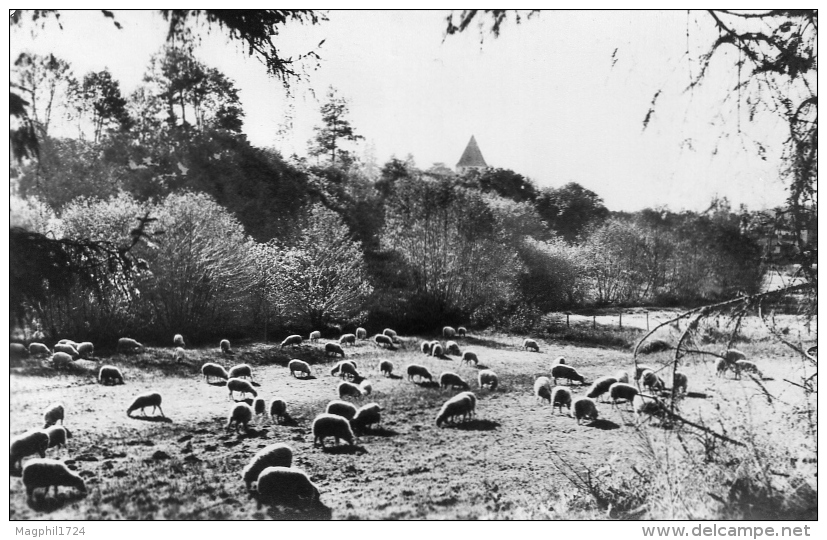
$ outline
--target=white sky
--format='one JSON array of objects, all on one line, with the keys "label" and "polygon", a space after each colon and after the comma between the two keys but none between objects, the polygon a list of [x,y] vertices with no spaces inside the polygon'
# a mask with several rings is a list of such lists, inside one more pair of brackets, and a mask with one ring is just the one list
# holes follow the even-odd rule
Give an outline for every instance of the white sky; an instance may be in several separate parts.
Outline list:
[{"label": "white sky", "polygon": [[[684,12],[544,12],[518,25],[506,22],[498,39],[487,33],[482,44],[476,27],[443,40],[446,11],[330,11],[328,21],[314,27],[287,25],[276,40],[283,55],[295,56],[314,48],[324,38],[319,69],[308,72],[306,82],[293,86],[293,97],[287,98],[280,82],[266,75],[264,66],[217,31],[205,37],[196,55],[236,81],[246,114],[244,129],[253,144],[278,148],[286,157],[295,152],[303,156],[314,125],[319,124],[319,103],[330,84],[349,100],[353,127],[366,139],[359,151],[372,144],[380,166],[393,155],[402,158],[411,153],[421,169],[441,161],[453,167],[473,134],[489,166],[508,168],[532,178],[539,186],[559,186],[574,180],[599,194],[612,211],[668,205],[672,210],[706,208],[714,194],[755,209],[782,205],[786,194],[778,177],[780,145],[785,133],[783,123],[768,120],[750,126],[742,109],[741,128],[754,136],[738,135],[734,102],[720,106],[726,89],[735,85],[735,74],[716,68],[703,88],[691,94],[683,91],[697,65],[687,60],[687,26],[692,59],[716,36],[707,14]],[[71,62],[76,75],[108,67],[127,95],[139,85],[150,58],[163,45],[167,26],[155,12],[114,12],[123,29],[118,30],[98,12],[63,12],[62,31],[52,24],[32,38],[28,28],[11,30],[10,62],[22,51],[51,52]],[[656,89],[663,88],[653,120],[645,132],[641,125]],[[752,138],[759,138],[769,149],[766,162],[758,157]],[[291,117],[293,129],[278,135]]]}]

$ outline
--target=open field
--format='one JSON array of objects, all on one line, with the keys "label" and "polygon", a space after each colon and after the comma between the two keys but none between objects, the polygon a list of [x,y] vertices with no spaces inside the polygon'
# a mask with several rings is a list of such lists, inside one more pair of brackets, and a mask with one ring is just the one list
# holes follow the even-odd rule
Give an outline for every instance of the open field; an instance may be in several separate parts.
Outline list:
[{"label": "open field", "polygon": [[[335,360],[323,358],[323,344],[303,344],[300,348],[280,350],[277,344],[236,345],[236,358],[226,362],[217,349],[188,350],[187,365],[172,365],[170,348],[151,348],[137,356],[114,355],[99,360],[122,367],[126,385],[98,386],[92,372],[55,375],[50,369],[26,368],[12,374],[10,384],[10,435],[42,425],[42,409],[56,400],[66,405],[66,426],[74,433],[67,450],[49,449],[47,456],[65,460],[87,480],[87,496],[63,487],[59,496],[28,504],[19,475],[10,478],[10,518],[17,519],[254,519],[291,517],[349,519],[449,519],[562,517],[558,497],[573,488],[554,466],[550,444],[559,455],[579,469],[628,471],[641,458],[634,444],[634,418],[626,406],[613,411],[609,404],[599,404],[600,420],[578,426],[574,419],[537,402],[531,392],[534,378],[548,374],[556,356],[562,356],[590,381],[620,369],[633,370],[629,351],[568,345],[540,340],[541,353],[520,351],[521,337],[486,334],[459,339],[462,348],[476,351],[481,361],[478,367],[459,366],[459,357],[431,358],[419,353],[419,338],[408,338],[396,351],[383,350],[366,340],[345,351],[373,383],[373,394],[356,402],[377,402],[384,408],[381,427],[358,437],[356,447],[314,448],[309,424],[335,395],[339,379],[327,373]],[[241,481],[240,471],[257,450],[274,442],[286,442],[294,449],[294,466],[304,469],[319,488],[328,514],[287,514],[265,507],[259,509]],[[291,419],[280,426],[257,419],[246,435],[224,430],[231,407],[226,387],[206,384],[199,369],[205,361],[252,364],[260,397],[285,399]],[[376,367],[381,359],[391,359],[399,375],[409,363],[425,364],[435,376],[448,369],[463,375],[479,398],[475,420],[439,429],[433,423],[441,403],[457,392],[414,384],[405,377],[383,378]],[[723,394],[755,402],[757,412],[764,397],[752,382],[715,378],[713,360],[695,360],[681,369],[689,376],[689,394],[681,408],[687,418],[713,410]],[[745,344],[741,347],[762,367],[765,387],[779,399],[795,399],[795,390],[781,379],[799,377],[802,362],[782,348]],[[150,390],[161,392],[168,423],[126,417],[125,412],[135,395]],[[314,377],[304,381],[290,376],[285,366],[289,358],[302,358],[313,365]],[[475,373],[484,366],[498,372],[501,386],[494,392],[478,389]],[[649,365],[668,361],[669,352],[642,358]],[[751,421],[757,425],[772,418],[755,413]],[[573,385],[574,398],[584,395],[586,386]]]}]

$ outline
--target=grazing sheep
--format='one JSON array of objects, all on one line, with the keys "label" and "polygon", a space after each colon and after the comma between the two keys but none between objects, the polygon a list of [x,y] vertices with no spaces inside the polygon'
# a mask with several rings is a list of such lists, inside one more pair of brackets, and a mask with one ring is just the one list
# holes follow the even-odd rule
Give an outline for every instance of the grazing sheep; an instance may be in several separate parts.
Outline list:
[{"label": "grazing sheep", "polygon": [[183,347],[178,347],[174,350],[173,355],[173,360],[175,363],[179,363],[184,361],[186,359],[186,355],[185,351]]},{"label": "grazing sheep", "polygon": [[421,345],[421,352],[426,355],[430,355],[431,343],[432,342],[423,342]]},{"label": "grazing sheep", "polygon": [[238,428],[243,426],[246,432],[249,423],[252,419],[254,414],[253,410],[247,403],[242,402],[236,403],[230,415],[225,429],[230,429],[234,423],[237,432]]},{"label": "grazing sheep", "polygon": [[277,423],[283,419],[287,416],[287,407],[286,402],[281,399],[273,399],[270,404],[269,410],[270,412],[271,420],[277,422]]},{"label": "grazing sheep", "polygon": [[342,345],[346,344],[355,345],[356,339],[357,339],[355,334],[349,333],[347,334],[343,334],[339,339],[339,344]]},{"label": "grazing sheep", "polygon": [[98,380],[99,384],[124,384],[124,379],[122,373],[117,367],[109,365],[104,365],[99,369]]},{"label": "grazing sheep", "polygon": [[560,407],[560,413],[562,413],[562,406],[566,406],[571,415],[571,404],[572,400],[570,388],[563,386],[556,386],[552,391],[551,398],[552,410],[556,407]]},{"label": "grazing sheep", "polygon": [[383,375],[390,377],[394,368],[393,363],[388,360],[382,360],[379,364],[378,368]]},{"label": "grazing sheep", "polygon": [[79,344],[72,340],[63,338],[65,339],[58,340],[58,344],[67,344],[73,347],[73,348],[77,349],[77,348]]},{"label": "grazing sheep", "polygon": [[13,438],[10,443],[10,466],[16,470],[22,463],[22,459],[34,454],[39,454],[41,458],[45,458],[45,453],[50,444],[49,436],[45,431],[39,430],[34,430],[25,433]]},{"label": "grazing sheep", "polygon": [[116,352],[125,354],[130,353],[142,352],[146,349],[142,344],[137,341],[133,339],[124,337],[119,339],[117,345]]},{"label": "grazing sheep", "polygon": [[457,332],[458,336],[463,337],[465,337],[467,333],[467,329],[464,327],[460,326],[459,328],[458,326]]},{"label": "grazing sheep", "polygon": [[469,384],[462,379],[459,375],[453,372],[443,372],[440,376],[439,380],[441,388],[449,388],[447,387],[455,388],[459,388],[465,390],[469,390],[470,388]]},{"label": "grazing sheep", "polygon": [[299,359],[291,359],[288,364],[288,370],[292,376],[296,377],[295,373],[303,373],[305,376],[305,378],[311,376],[311,369],[309,364]]},{"label": "grazing sheep", "polygon": [[293,458],[293,452],[291,447],[283,443],[277,443],[265,447],[257,452],[250,460],[242,471],[242,478],[249,490],[252,483],[258,480],[260,473],[269,467],[283,467],[287,468],[291,467]]},{"label": "grazing sheep", "polygon": [[560,364],[553,367],[551,373],[555,386],[557,383],[557,378],[564,378],[568,380],[570,385],[572,381],[577,381],[583,384],[585,380],[583,376],[578,373],[575,369],[570,366],[564,364]]},{"label": "grazing sheep", "polygon": [[539,346],[537,342],[533,339],[529,338],[525,338],[523,342],[523,346],[522,347],[527,350],[532,348],[535,352],[539,352]]},{"label": "grazing sheep", "polygon": [[228,373],[229,378],[248,378],[252,381],[252,371],[251,367],[247,364],[239,364],[231,368]]},{"label": "grazing sheep", "polygon": [[457,396],[467,396],[471,401],[471,405],[470,416],[475,416],[475,410],[477,402],[477,397],[473,392],[469,391],[458,393]]},{"label": "grazing sheep", "polygon": [[72,438],[71,432],[64,426],[54,426],[46,430],[46,432],[49,438],[49,441],[48,448],[66,446],[68,438]]},{"label": "grazing sheep", "polygon": [[256,484],[257,500],[259,507],[263,504],[281,505],[304,508],[311,508],[319,504],[319,490],[310,480],[304,471],[295,468],[281,467],[268,467],[259,474]]},{"label": "grazing sheep", "polygon": [[729,368],[730,366],[725,358],[720,358],[716,364],[716,375],[719,377],[723,376]]},{"label": "grazing sheep", "polygon": [[418,376],[421,381],[425,379],[432,383],[432,375],[426,367],[420,365],[412,364],[407,366],[406,370],[407,374],[409,380],[413,380],[413,376]]},{"label": "grazing sheep", "polygon": [[360,327],[356,329],[356,335],[357,339],[363,340],[367,338],[367,333],[366,329]]},{"label": "grazing sheep", "polygon": [[673,375],[673,390],[676,392],[680,391],[685,394],[687,391],[688,383],[688,379],[687,375],[681,372],[676,371]]},{"label": "grazing sheep", "polygon": [[56,402],[49,405],[44,411],[43,417],[44,419],[44,429],[56,424],[58,420],[63,424],[64,422],[65,409],[62,403]]},{"label": "grazing sheep", "polygon": [[742,372],[751,372],[756,374],[759,379],[763,379],[762,372],[758,369],[757,365],[753,362],[745,360],[739,360],[734,363],[735,378],[740,380]]},{"label": "grazing sheep", "polygon": [[461,354],[459,346],[455,341],[448,341],[445,348],[446,354],[452,354],[459,355]]},{"label": "grazing sheep", "polygon": [[647,365],[642,364],[638,364],[635,371],[635,375],[634,380],[637,381],[641,378],[642,374],[646,371],[653,371],[655,370],[651,367]]},{"label": "grazing sheep", "polygon": [[392,341],[396,341],[397,337],[397,333],[393,330],[389,328],[387,328],[382,331],[383,335],[388,336]]},{"label": "grazing sheep", "polygon": [[222,353],[223,354],[228,355],[232,355],[233,353],[231,348],[230,341],[226,339],[222,339],[220,342],[219,346]]},{"label": "grazing sheep", "polygon": [[453,328],[449,326],[445,326],[442,330],[442,334],[445,339],[450,338],[455,336],[457,331]]},{"label": "grazing sheep", "polygon": [[364,394],[362,395],[370,395],[372,392],[372,385],[370,381],[366,379],[359,384],[359,386]]},{"label": "grazing sheep", "polygon": [[340,345],[336,343],[326,343],[325,346],[325,355],[339,355],[345,357],[344,351]]},{"label": "grazing sheep", "polygon": [[436,426],[440,428],[442,424],[453,420],[461,416],[463,420],[471,415],[473,407],[473,401],[468,395],[458,394],[445,402],[438,413],[436,419]]},{"label": "grazing sheep", "polygon": [[378,334],[374,336],[374,340],[377,345],[383,346],[387,345],[389,347],[393,347],[393,342],[392,338],[384,334]]},{"label": "grazing sheep", "polygon": [[55,368],[62,368],[67,366],[72,363],[73,359],[71,355],[63,352],[55,352],[51,358],[51,362]]},{"label": "grazing sheep", "polygon": [[480,388],[488,386],[491,391],[497,390],[498,382],[498,378],[497,374],[493,371],[489,369],[485,369],[478,372],[478,381]]},{"label": "grazing sheep", "polygon": [[69,355],[74,360],[80,357],[80,355],[76,348],[68,344],[61,344],[59,343],[55,345],[54,350],[57,353],[64,353]]},{"label": "grazing sheep", "polygon": [[[38,355],[51,355],[50,349],[45,345],[41,343],[34,342],[29,345],[28,352],[31,356]],[[18,344],[12,344],[13,346]]]},{"label": "grazing sheep", "polygon": [[628,384],[630,380],[630,377],[628,372],[624,370],[619,370],[615,375],[617,382],[626,383]]},{"label": "grazing sheep", "polygon": [[334,400],[329,402],[326,408],[326,413],[341,416],[348,420],[352,420],[356,414],[357,408],[352,404],[348,402],[340,400]]},{"label": "grazing sheep", "polygon": [[89,342],[82,342],[77,346],[77,351],[81,359],[82,358],[87,359],[94,356],[94,347],[93,343]]},{"label": "grazing sheep", "polygon": [[379,424],[381,421],[381,414],[382,409],[378,403],[370,403],[358,409],[351,421],[352,428],[364,430],[375,424]]},{"label": "grazing sheep", "polygon": [[596,404],[594,400],[588,397],[581,397],[574,401],[573,405],[574,409],[574,413],[578,426],[583,418],[593,421],[598,419],[598,412]]},{"label": "grazing sheep", "polygon": [[266,402],[264,398],[256,397],[253,403],[253,410],[256,415],[264,415],[266,411]]},{"label": "grazing sheep", "polygon": [[309,335],[309,340],[312,341],[317,341],[322,338],[321,337],[321,332],[317,330],[316,331],[312,331]]},{"label": "grazing sheep", "polygon": [[638,394],[632,400],[633,409],[636,417],[636,423],[640,425],[642,415],[646,414],[650,416],[661,417],[664,415],[665,408],[662,402],[652,397]]},{"label": "grazing sheep", "polygon": [[338,394],[340,398],[347,396],[352,396],[361,397],[363,394],[363,390],[358,386],[354,384],[349,382],[344,381],[339,384],[337,388]]},{"label": "grazing sheep", "polygon": [[43,458],[30,460],[22,470],[22,479],[27,495],[27,500],[31,500],[36,489],[45,488],[45,495],[48,495],[49,488],[54,486],[55,496],[58,495],[58,486],[73,487],[85,494],[86,488],[83,478],[68,469],[64,463],[58,460]]},{"label": "grazing sheep", "polygon": [[615,377],[604,376],[593,382],[586,394],[586,398],[597,398],[607,392],[614,383],[619,382],[617,378]]},{"label": "grazing sheep", "polygon": [[240,392],[242,395],[242,399],[246,399],[246,394],[252,394],[254,398],[257,397],[257,392],[249,382],[243,379],[235,378],[230,378],[227,382],[227,386],[229,393],[229,399],[233,401],[235,392]]},{"label": "grazing sheep", "polygon": [[211,363],[207,362],[202,366],[201,371],[205,378],[209,382],[213,378],[225,380],[229,379],[229,375],[223,366],[215,363]]},{"label": "grazing sheep", "polygon": [[294,348],[302,343],[302,337],[299,335],[290,335],[281,342],[281,349],[288,345],[292,345]]},{"label": "grazing sheep", "polygon": [[657,374],[650,370],[648,370],[643,372],[641,378],[643,386],[648,387],[652,391],[659,391],[663,389],[665,385],[664,382]]},{"label": "grazing sheep", "polygon": [[542,401],[543,399],[547,400],[551,405],[551,382],[549,378],[543,376],[537,378],[534,383],[534,394],[538,400]]},{"label": "grazing sheep", "polygon": [[335,376],[338,374],[342,379],[347,375],[352,380],[359,378],[360,376],[353,362],[344,360],[337,363],[330,371],[330,376]]},{"label": "grazing sheep", "polygon": [[[314,447],[317,443],[324,447],[324,439],[328,437],[333,437],[337,446],[341,438],[350,444],[348,445],[354,446],[354,435],[348,420],[339,415],[322,413],[315,418],[312,424],[312,431],[314,438]],[[350,383],[341,383],[345,385]]]},{"label": "grazing sheep", "polygon": [[666,341],[661,339],[654,339],[656,340],[649,341],[644,344],[640,346],[638,350],[640,354],[650,354],[668,350],[669,350],[673,347]]},{"label": "grazing sheep", "polygon": [[431,356],[436,357],[442,357],[443,355],[443,347],[438,343],[431,346]]},{"label": "grazing sheep", "polygon": [[636,395],[638,395],[638,389],[630,384],[622,383],[615,383],[610,387],[609,392],[610,397],[612,400],[612,408],[616,407],[618,400],[625,400],[631,402]]},{"label": "grazing sheep", "polygon": [[133,402],[127,410],[127,416],[131,417],[131,413],[139,408],[146,417],[145,408],[152,406],[154,414],[156,408],[160,411],[162,417],[166,418],[161,407],[162,397],[158,392],[149,392],[137,396]]},{"label": "grazing sheep", "polygon": [[473,361],[475,365],[478,365],[479,361],[477,356],[475,352],[469,351],[465,351],[462,355],[460,365],[467,362],[469,365]]},{"label": "grazing sheep", "polygon": [[174,346],[179,347],[185,347],[184,337],[180,334],[175,334],[173,340],[173,342]]},{"label": "grazing sheep", "polygon": [[733,365],[740,360],[746,360],[746,354],[736,349],[730,349],[723,352],[722,356],[728,364]]}]

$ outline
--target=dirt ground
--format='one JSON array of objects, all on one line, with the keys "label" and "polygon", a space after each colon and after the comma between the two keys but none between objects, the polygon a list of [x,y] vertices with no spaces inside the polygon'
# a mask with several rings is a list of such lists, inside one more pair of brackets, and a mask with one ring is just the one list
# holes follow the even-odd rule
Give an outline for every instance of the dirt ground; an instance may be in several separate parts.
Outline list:
[{"label": "dirt ground", "polygon": [[[478,352],[479,367],[460,366],[459,357],[431,358],[418,352],[418,338],[409,338],[393,352],[365,341],[346,348],[347,356],[356,361],[360,372],[372,381],[373,393],[354,403],[378,402],[383,408],[381,426],[359,436],[355,447],[315,448],[309,425],[335,395],[340,378],[329,375],[334,359],[324,359],[322,343],[281,351],[276,344],[253,344],[237,347],[235,359],[224,359],[217,349],[188,350],[187,365],[171,365],[171,349],[155,348],[133,358],[116,355],[89,364],[89,372],[55,375],[49,369],[14,372],[10,379],[10,431],[12,436],[42,425],[42,411],[52,402],[61,401],[66,407],[65,424],[73,434],[67,449],[50,449],[46,456],[63,460],[85,478],[88,492],[84,495],[68,487],[28,503],[18,472],[10,477],[10,519],[30,519],[453,519],[524,518],[544,516],[559,494],[572,488],[555,467],[552,449],[576,467],[598,470],[602,467],[627,468],[639,457],[630,441],[635,431],[633,416],[625,406],[613,411],[609,404],[599,404],[600,420],[583,424],[535,399],[531,389],[536,376],[549,374],[556,357],[562,356],[590,381],[621,369],[632,370],[631,353],[617,350],[566,345],[540,341],[541,353],[520,350],[521,338],[485,335],[459,339],[461,348]],[[275,442],[285,442],[294,449],[294,467],[302,468],[319,487],[325,512],[297,513],[281,508],[258,507],[241,480],[241,471],[255,451]],[[232,405],[225,386],[206,384],[199,367],[208,360],[228,365],[251,363],[260,396],[268,400],[278,397],[287,401],[290,419],[280,425],[259,417],[244,435],[224,428]],[[477,418],[462,424],[437,429],[434,420],[440,405],[457,391],[417,385],[400,376],[411,362],[427,366],[435,376],[444,371],[455,371],[467,380],[478,397]],[[711,363],[702,363],[686,368],[690,375],[691,407],[707,407],[723,385],[740,385],[738,381],[715,379]],[[136,395],[151,390],[162,393],[167,422],[126,416],[126,410]],[[126,384],[105,387],[96,383],[94,373],[103,362],[123,368]],[[289,358],[303,358],[313,365],[313,377],[306,380],[292,378],[285,367]],[[478,389],[476,373],[487,366],[501,377],[497,391]],[[383,377],[376,366],[385,358],[395,363],[395,377]],[[585,394],[586,386],[573,385],[574,398]]]}]

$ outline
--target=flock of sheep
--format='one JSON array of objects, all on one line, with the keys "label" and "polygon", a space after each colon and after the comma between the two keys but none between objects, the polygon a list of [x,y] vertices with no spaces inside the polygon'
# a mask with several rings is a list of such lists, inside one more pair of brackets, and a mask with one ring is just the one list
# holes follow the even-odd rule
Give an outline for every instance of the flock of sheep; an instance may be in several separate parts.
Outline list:
[{"label": "flock of sheep", "polygon": [[[640,364],[636,366],[633,385],[629,373],[622,370],[612,375],[601,376],[592,382],[584,396],[573,400],[572,382],[586,384],[585,377],[560,357],[555,360],[549,375],[536,377],[533,387],[534,396],[562,413],[563,406],[578,422],[598,419],[598,399],[607,394],[614,408],[621,400],[630,403],[639,423],[643,415],[663,415],[665,409],[659,397],[667,387],[656,369]],[[84,481],[61,461],[45,458],[47,449],[64,445],[72,435],[63,424],[65,407],[55,402],[44,411],[44,426],[13,438],[10,447],[10,460],[13,470],[22,466],[22,480],[30,500],[36,489],[53,487],[66,486],[86,492]],[[293,451],[287,444],[279,443],[268,446],[255,454],[241,472],[242,480],[260,504],[278,504],[306,508],[320,506],[319,491],[305,472],[292,466]],[[382,407],[376,402],[358,408],[344,398],[371,395],[372,383],[360,374],[356,362],[342,359],[329,372],[342,379],[337,388],[337,396],[313,420],[311,428],[315,445],[324,445],[326,439],[355,445],[355,433],[362,433],[381,422]],[[286,401],[275,397],[267,404],[254,387],[252,368],[244,363],[228,369],[217,363],[207,362],[200,368],[206,382],[224,381],[233,403],[225,428],[246,429],[254,417],[269,415],[272,422],[279,423],[288,417]],[[437,378],[440,388],[459,389],[459,393],[444,402],[435,419],[436,426],[469,420],[476,415],[477,396],[471,390],[471,385],[455,372],[445,371]],[[421,353],[436,357],[452,354],[460,356],[460,364],[480,363],[474,351],[463,351],[453,338],[466,336],[466,328],[444,327],[442,334],[447,342],[427,341],[420,344]],[[95,352],[92,344],[60,340],[52,352],[44,344],[32,343],[25,352],[31,355],[51,354],[53,366],[61,367],[79,358],[88,358]],[[731,369],[739,379],[742,372],[762,373],[741,352],[731,349],[723,353],[716,370],[719,377]],[[163,415],[161,393],[149,392],[137,396],[126,411],[128,416],[139,410],[145,415],[147,407]],[[345,356],[343,346],[367,339],[367,332],[361,327],[354,334],[343,334],[337,343],[325,343],[325,355]],[[409,381],[434,384],[434,377],[424,365],[410,364],[404,369]],[[476,373],[479,390],[495,391],[499,384],[498,374],[485,367]],[[98,370],[99,384],[124,384],[124,378],[117,366],[105,365]],[[294,358],[287,363],[290,376],[306,378],[313,374],[308,362]],[[392,347],[400,341],[394,330],[386,329],[372,338],[379,347]],[[688,377],[676,370],[672,377],[673,396],[687,393]],[[143,345],[129,338],[120,338],[117,350],[123,353],[144,351]],[[173,358],[180,361],[184,356],[185,342],[180,334],[173,338],[175,348]],[[390,360],[381,359],[376,368],[385,376],[392,377],[394,366]],[[281,344],[282,348],[301,345],[303,337],[290,335]],[[529,338],[523,341],[523,349],[539,352],[538,342]],[[229,340],[222,340],[219,347],[224,356],[233,356]],[[311,342],[320,340],[321,334],[315,330],[308,336]],[[23,345],[11,344],[12,352],[20,355]],[[29,459],[23,466],[22,459],[37,454],[41,457]],[[570,386],[558,385],[558,380],[566,380]]]}]

